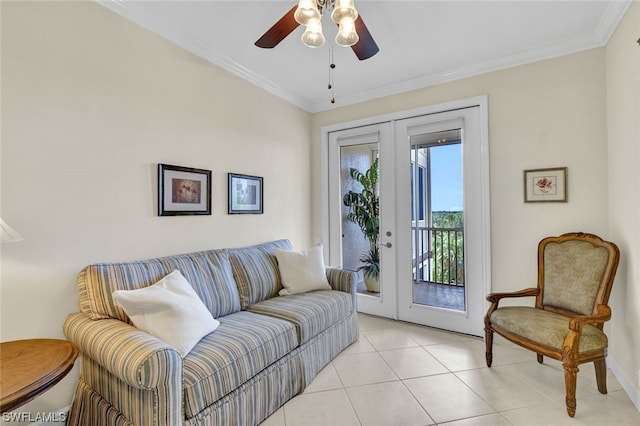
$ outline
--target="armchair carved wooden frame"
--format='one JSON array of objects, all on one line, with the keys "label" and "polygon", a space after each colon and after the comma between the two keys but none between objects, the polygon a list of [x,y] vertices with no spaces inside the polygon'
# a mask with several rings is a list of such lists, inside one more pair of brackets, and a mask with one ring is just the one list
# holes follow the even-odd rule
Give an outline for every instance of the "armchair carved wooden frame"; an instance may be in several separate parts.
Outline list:
[{"label": "armchair carved wooden frame", "polygon": [[[493,336],[494,332],[525,348],[536,352],[538,362],[542,364],[544,356],[562,361],[565,379],[567,413],[571,418],[576,414],[576,384],[578,365],[593,361],[599,393],[606,394],[606,367],[605,358],[608,341],[603,331],[603,324],[611,318],[611,310],[607,305],[619,260],[619,249],[614,243],[606,241],[595,235],[586,233],[568,233],[557,237],[544,238],[538,245],[538,276],[537,287],[509,293],[492,293],[486,297],[491,304],[485,318],[486,364],[491,368]],[[527,296],[535,297],[535,306],[497,306],[503,298],[519,298]]]}]

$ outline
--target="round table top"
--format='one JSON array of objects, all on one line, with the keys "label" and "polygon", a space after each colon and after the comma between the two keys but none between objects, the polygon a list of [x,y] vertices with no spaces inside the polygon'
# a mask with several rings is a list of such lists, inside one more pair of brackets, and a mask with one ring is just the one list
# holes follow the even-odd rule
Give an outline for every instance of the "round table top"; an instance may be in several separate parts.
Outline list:
[{"label": "round table top", "polygon": [[26,403],[47,390],[60,381],[71,369],[78,354],[78,348],[68,341],[55,339],[27,339],[0,343],[0,409],[2,413],[12,410]]}]

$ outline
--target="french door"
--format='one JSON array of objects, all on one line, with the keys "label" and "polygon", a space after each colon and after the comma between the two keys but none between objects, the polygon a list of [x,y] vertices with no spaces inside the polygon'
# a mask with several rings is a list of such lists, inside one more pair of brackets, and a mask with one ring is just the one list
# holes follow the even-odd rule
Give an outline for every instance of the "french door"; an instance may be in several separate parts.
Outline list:
[{"label": "french door", "polygon": [[395,127],[396,161],[396,189],[399,199],[397,205],[397,245],[398,319],[464,333],[483,335],[483,316],[486,310],[485,297],[488,291],[488,271],[490,264],[488,193],[488,162],[483,151],[480,108],[476,106],[397,121]]},{"label": "french door", "polygon": [[[358,309],[362,312],[392,318],[396,317],[397,292],[395,285],[396,258],[394,250],[382,250],[393,247],[392,238],[395,232],[394,155],[393,146],[390,142],[393,137],[392,124],[388,122],[333,132],[329,134],[329,153],[330,199],[329,203],[331,207],[329,221],[330,237],[329,264],[339,265],[345,269],[358,272]],[[350,176],[352,168],[363,174],[371,173],[372,166],[377,169],[377,178],[371,195],[377,199],[379,233],[374,248],[357,222],[348,219],[349,210],[344,201],[345,195],[350,192],[360,193],[363,189],[362,185]],[[378,266],[377,286],[367,287],[365,272],[361,268],[364,264],[361,259],[371,256],[371,250],[376,250],[379,257]]]},{"label": "french door", "polygon": [[[486,98],[477,98],[451,106],[441,106],[389,117],[386,121],[365,125],[359,122],[326,132],[327,149],[326,164],[328,172],[327,189],[328,210],[327,230],[329,263],[358,272],[358,311],[475,335],[483,334],[483,317],[486,307],[485,296],[489,290],[490,270],[488,153],[486,129]],[[379,253],[379,290],[368,287],[362,269],[366,268],[373,242],[349,213],[354,211],[348,204],[354,193],[366,193],[356,178],[377,167],[378,177],[375,192],[379,206],[378,234],[375,243]]]}]

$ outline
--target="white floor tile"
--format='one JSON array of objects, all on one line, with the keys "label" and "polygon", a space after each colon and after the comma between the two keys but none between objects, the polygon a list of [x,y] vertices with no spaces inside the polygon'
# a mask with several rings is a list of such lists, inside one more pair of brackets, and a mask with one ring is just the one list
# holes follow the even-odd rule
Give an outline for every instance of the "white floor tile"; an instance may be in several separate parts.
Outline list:
[{"label": "white floor tile", "polygon": [[368,331],[364,331],[363,333],[372,346],[378,351],[419,346],[417,342],[400,329],[394,328],[389,328],[387,329],[381,329]]},{"label": "white floor tile", "polygon": [[472,337],[455,333],[451,333],[436,329],[412,324],[403,323],[399,328],[421,345],[428,345],[446,343],[454,343],[472,339]]},{"label": "white floor tile", "polygon": [[450,372],[446,368],[422,347],[397,349],[379,352],[382,357],[396,374],[401,379],[415,378],[425,376],[447,373]]},{"label": "white floor tile", "polygon": [[[493,347],[493,359],[492,366],[496,366],[521,363],[526,362],[537,361],[536,353],[506,341],[506,344],[494,342]],[[482,367],[486,366],[486,358],[485,354],[486,350],[486,345],[484,340],[479,340],[475,341],[468,341],[464,342],[480,354],[485,361]]]},{"label": "white floor tile", "polygon": [[399,426],[432,425],[433,421],[401,382],[385,383],[348,388],[347,392],[362,426],[386,426],[390,425]]},{"label": "white floor tile", "polygon": [[460,371],[481,368],[486,368],[485,354],[466,344],[466,342],[451,343],[425,346],[423,347],[447,368],[451,371]]},{"label": "white floor tile", "polygon": [[284,414],[286,426],[325,426],[330,425],[353,426],[360,426],[359,421],[344,389],[340,389],[331,391],[303,394],[297,396],[284,405]]},{"label": "white floor tile", "polygon": [[485,401],[491,405],[497,411],[502,411],[520,408],[543,403],[551,401],[541,393],[523,381],[511,371],[497,367],[472,370],[469,370],[455,373],[457,377],[461,380]]},{"label": "white floor tile", "polygon": [[343,385],[339,377],[335,368],[332,363],[331,363],[321,370],[311,383],[307,387],[304,391],[304,393],[308,393],[339,389],[343,388]]},{"label": "white floor tile", "polygon": [[598,394],[585,397],[577,400],[577,406],[575,418],[568,417],[563,399],[560,404],[550,403],[522,408],[515,410],[500,413],[515,426],[538,426],[543,425],[566,426],[600,426],[605,425],[628,426],[636,426],[640,424],[640,412],[632,405],[623,403],[615,398],[611,398],[607,395]]},{"label": "white floor tile", "polygon": [[454,421],[453,422],[441,423],[441,425],[446,426],[509,426],[512,424],[499,414],[489,414],[491,415],[486,415],[468,418],[466,419]]},{"label": "white floor tile", "polygon": [[[546,357],[542,365],[535,361],[528,363],[517,364],[505,366],[501,366],[500,368],[509,370],[523,381],[551,399],[560,402],[564,401],[566,390],[565,392],[564,371],[561,362]],[[592,362],[579,366],[580,371],[577,376],[576,394],[578,399],[585,396],[599,394],[595,377],[595,373]],[[609,393],[616,392],[622,388],[611,371],[607,371],[607,387]]]},{"label": "white floor tile", "polygon": [[360,330],[364,331],[387,328],[392,328],[397,327],[398,322],[390,319],[378,317],[370,315],[364,314],[358,314],[358,322]]},{"label": "white floor tile", "polygon": [[[510,372],[520,380],[528,385],[533,387],[552,401],[559,403],[564,402],[565,394],[564,373],[561,365],[545,361],[542,365],[535,361],[532,362],[512,365],[494,367],[494,368]],[[577,389],[579,395],[584,387],[579,381]]]},{"label": "white floor tile", "polygon": [[349,354],[367,352],[375,352],[375,349],[370,343],[364,335],[360,333],[358,340],[344,350],[341,354]]},{"label": "white floor tile", "polygon": [[334,360],[333,364],[342,382],[345,387],[350,387],[383,382],[397,381],[398,377],[377,352],[362,353],[342,355]]},{"label": "white floor tile", "polygon": [[452,374],[446,374],[406,380],[403,382],[435,422],[439,423],[487,414],[495,413],[494,409],[490,406],[460,380]]},{"label": "white floor tile", "polygon": [[259,425],[264,426],[286,426],[285,424],[284,413],[284,409],[280,408],[268,418],[263,422]]}]

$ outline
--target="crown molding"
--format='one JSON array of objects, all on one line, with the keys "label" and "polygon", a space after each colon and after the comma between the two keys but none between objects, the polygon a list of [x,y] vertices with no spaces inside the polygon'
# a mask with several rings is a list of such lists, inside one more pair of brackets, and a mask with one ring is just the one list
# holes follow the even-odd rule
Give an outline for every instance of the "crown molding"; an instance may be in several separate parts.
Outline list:
[{"label": "crown molding", "polygon": [[601,18],[594,35],[597,39],[601,40],[601,45],[607,44],[611,36],[633,2],[633,0],[621,0],[609,2],[605,13]]},{"label": "crown molding", "polygon": [[135,2],[120,0],[97,0],[97,3],[151,31],[192,53],[260,88],[310,113],[314,113],[364,102],[474,76],[595,48],[605,45],[634,0],[611,1],[593,33],[587,36],[554,42],[540,48],[526,51],[505,57],[496,58],[482,63],[473,64],[442,73],[432,74],[349,95],[340,96],[339,102],[329,105],[325,102],[316,103],[295,94],[286,88],[276,84],[243,66],[194,35],[175,27],[169,23],[158,18],[135,6]]},{"label": "crown molding", "polygon": [[579,52],[590,49],[604,46],[608,41],[630,6],[633,0],[611,1],[592,35],[554,42],[540,48],[530,50],[484,62],[461,67],[447,72],[427,75],[397,83],[350,95],[341,95],[338,103],[333,106],[328,106],[324,103],[317,103],[313,104],[310,112],[314,113],[328,110],[337,107],[351,105],[389,96],[426,88],[432,86],[496,71]]}]

